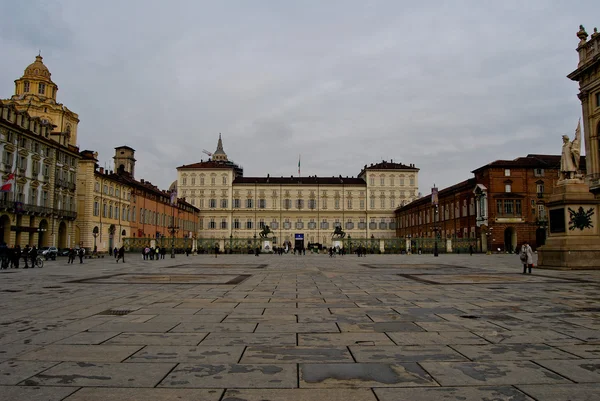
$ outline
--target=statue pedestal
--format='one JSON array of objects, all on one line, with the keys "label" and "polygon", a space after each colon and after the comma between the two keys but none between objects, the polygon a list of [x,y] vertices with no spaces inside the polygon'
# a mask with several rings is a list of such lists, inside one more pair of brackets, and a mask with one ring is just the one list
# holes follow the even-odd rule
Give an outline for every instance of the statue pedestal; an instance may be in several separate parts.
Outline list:
[{"label": "statue pedestal", "polygon": [[549,235],[544,246],[538,248],[538,268],[561,269],[600,269],[600,233],[598,225],[598,217],[600,201],[596,200],[593,194],[589,192],[589,187],[580,179],[566,179],[558,182],[547,205],[549,216]]}]

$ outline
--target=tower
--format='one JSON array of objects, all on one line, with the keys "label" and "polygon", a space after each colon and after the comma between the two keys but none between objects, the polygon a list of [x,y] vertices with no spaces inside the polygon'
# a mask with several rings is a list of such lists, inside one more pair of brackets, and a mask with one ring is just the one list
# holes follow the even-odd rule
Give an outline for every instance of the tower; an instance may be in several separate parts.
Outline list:
[{"label": "tower", "polygon": [[228,161],[227,155],[226,154],[223,149],[223,145],[222,141],[221,134],[219,134],[217,149],[213,154],[212,159],[215,161]]},{"label": "tower", "polygon": [[25,68],[23,76],[15,81],[15,93],[10,99],[0,100],[3,104],[12,104],[20,111],[26,111],[31,117],[39,117],[44,121],[51,123],[54,127],[51,133],[51,138],[63,145],[69,145],[77,146],[77,129],[79,121],[78,115],[70,110],[62,104],[57,102],[57,98],[58,86],[52,81],[50,71],[44,63],[41,55],[37,55],[34,62]]},{"label": "tower", "polygon": [[578,95],[582,105],[582,109],[585,143],[587,179],[590,189],[596,196],[600,196],[600,34],[595,27],[594,32],[588,41],[588,35],[582,25],[576,35],[580,40],[577,49],[579,56],[579,62],[576,70],[569,74],[568,78],[579,83],[580,91]]},{"label": "tower", "polygon": [[119,173],[117,174],[128,173],[134,179],[134,172],[136,159],[134,157],[135,150],[128,146],[121,146],[115,148],[114,165],[115,172]]}]

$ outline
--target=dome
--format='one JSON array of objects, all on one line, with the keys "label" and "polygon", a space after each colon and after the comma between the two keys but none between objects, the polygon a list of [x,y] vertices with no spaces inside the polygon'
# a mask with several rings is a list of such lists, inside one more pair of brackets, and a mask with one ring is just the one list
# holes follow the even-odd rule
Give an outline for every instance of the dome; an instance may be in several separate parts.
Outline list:
[{"label": "dome", "polygon": [[168,191],[171,192],[176,191],[177,189],[177,180],[175,180],[170,186]]},{"label": "dome", "polygon": [[33,63],[26,67],[24,74],[24,77],[28,77],[46,80],[51,82],[51,74],[46,66],[44,65],[42,56],[38,55]]}]

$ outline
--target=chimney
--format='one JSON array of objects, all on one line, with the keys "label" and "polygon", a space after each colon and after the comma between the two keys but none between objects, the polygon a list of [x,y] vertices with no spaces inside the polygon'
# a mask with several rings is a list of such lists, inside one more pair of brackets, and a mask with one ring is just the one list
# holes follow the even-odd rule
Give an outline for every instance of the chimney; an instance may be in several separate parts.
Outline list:
[{"label": "chimney", "polygon": [[145,182],[145,180],[144,179],[140,179],[140,181],[143,185]]},{"label": "chimney", "polygon": [[104,174],[104,169],[105,168],[101,167],[99,169],[100,174]]}]

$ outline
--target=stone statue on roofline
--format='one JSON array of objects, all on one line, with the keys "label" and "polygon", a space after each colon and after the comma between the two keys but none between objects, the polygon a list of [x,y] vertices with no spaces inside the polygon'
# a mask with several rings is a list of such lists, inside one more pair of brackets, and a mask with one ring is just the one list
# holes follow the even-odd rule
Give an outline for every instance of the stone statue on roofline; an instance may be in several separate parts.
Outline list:
[{"label": "stone statue on roofline", "polygon": [[559,180],[576,179],[581,179],[582,177],[579,170],[581,142],[581,126],[579,121],[575,134],[574,141],[570,141],[569,135],[563,135],[563,142],[560,166]]}]

